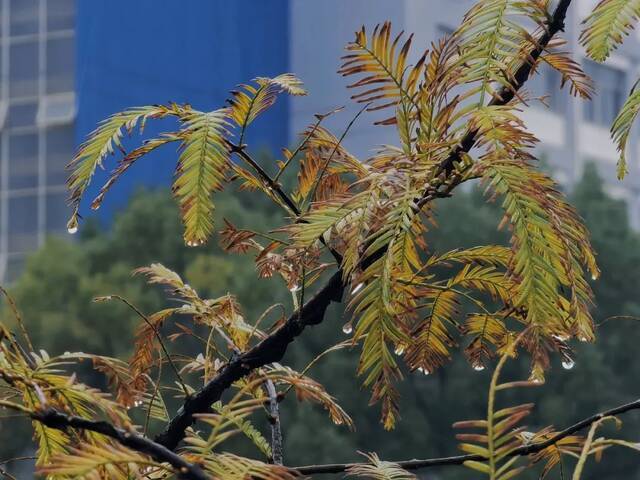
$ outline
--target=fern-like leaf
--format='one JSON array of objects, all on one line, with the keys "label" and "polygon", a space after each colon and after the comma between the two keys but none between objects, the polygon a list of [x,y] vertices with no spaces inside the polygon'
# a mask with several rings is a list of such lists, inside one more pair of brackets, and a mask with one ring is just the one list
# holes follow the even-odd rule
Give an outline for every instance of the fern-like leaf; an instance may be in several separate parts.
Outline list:
[{"label": "fern-like leaf", "polygon": [[[412,36],[402,42],[402,33],[391,39],[391,22],[376,26],[369,39],[364,27],[356,33],[355,41],[346,47],[350,53],[343,57],[344,63],[338,72],[344,76],[351,76],[357,74],[366,74],[363,78],[349,85],[349,88],[363,88],[361,92],[351,98],[362,103],[373,103],[367,110],[371,111],[378,110],[404,103],[406,109],[414,104],[413,96],[424,64],[424,57],[415,65],[407,75],[407,59],[412,41]],[[395,116],[377,123],[382,124],[395,123]]]},{"label": "fern-like leaf", "polygon": [[498,383],[501,372],[508,358],[514,357],[517,344],[523,337],[522,333],[517,340],[510,343],[503,349],[503,353],[492,376],[489,391],[486,419],[456,422],[453,428],[480,430],[480,433],[467,433],[457,434],[456,438],[461,441],[460,449],[466,453],[484,457],[486,461],[467,461],[463,464],[469,468],[484,474],[491,480],[506,480],[516,477],[525,467],[515,465],[519,457],[510,455],[514,450],[523,444],[523,438],[521,434],[524,429],[520,424],[522,420],[530,414],[533,404],[526,404],[499,409],[496,408],[496,398],[498,392],[520,386],[536,385],[530,382],[524,382]]},{"label": "fern-like leaf", "polygon": [[182,132],[185,136],[182,146],[172,190],[181,207],[183,222],[185,226],[184,238],[187,245],[196,246],[206,242],[213,231],[213,212],[214,206],[211,199],[211,192],[222,189],[229,166],[229,152],[224,140],[227,133],[229,111],[225,108],[207,113],[194,112],[185,120]]},{"label": "fern-like leaf", "polygon": [[499,88],[512,89],[512,65],[515,58],[521,59],[521,52],[534,50],[537,46],[536,40],[524,26],[525,22],[532,23],[542,29],[547,17],[542,2],[511,0],[482,0],[475,3],[465,16],[462,23],[452,37],[459,42],[460,56],[459,62],[466,65],[461,83],[471,83],[475,85],[465,96],[477,95],[477,106],[484,106],[486,99],[492,100],[498,97]]},{"label": "fern-like leaf", "polygon": [[247,458],[238,456],[228,453],[225,453],[216,455],[211,458],[204,460],[204,468],[214,476],[214,478],[221,480],[234,480],[250,478],[261,480],[294,480],[297,476],[294,471],[282,466],[268,464]]},{"label": "fern-like leaf", "polygon": [[261,77],[254,79],[255,85],[246,84],[240,85],[240,89],[232,92],[232,99],[228,100],[231,107],[230,116],[237,125],[241,128],[240,141],[244,138],[244,134],[248,125],[254,121],[256,117],[272,106],[275,102],[278,94],[284,92],[298,96],[307,94],[301,81],[296,77],[289,73],[285,73],[273,78]]},{"label": "fern-like leaf", "polygon": [[90,134],[88,139],[82,144],[71,162],[67,166],[71,173],[67,181],[67,186],[70,191],[70,203],[73,208],[73,213],[68,225],[70,231],[77,229],[78,221],[78,213],[81,199],[86,189],[89,185],[97,168],[102,167],[104,159],[110,154],[114,154],[116,149],[123,151],[122,140],[125,133],[131,133],[139,123],[142,130],[148,118],[160,118],[174,113],[174,109],[162,106],[147,106],[128,109],[123,112],[115,114],[105,120]]},{"label": "fern-like leaf", "polygon": [[593,83],[589,76],[585,74],[580,64],[573,59],[568,52],[559,50],[559,47],[567,43],[562,40],[553,42],[548,45],[544,53],[540,55],[540,60],[559,72],[561,76],[561,88],[568,83],[570,92],[572,95],[586,99],[591,99],[594,93],[594,88]]},{"label": "fern-like leaf", "polygon": [[580,38],[582,43],[586,48],[587,54],[593,59],[602,63],[610,54],[623,40],[633,27],[640,16],[640,0],[601,0],[584,22],[584,29]]},{"label": "fern-like leaf", "polygon": [[172,472],[166,465],[160,464],[137,452],[118,444],[105,441],[95,445],[86,444],[76,448],[72,448],[66,453],[53,456],[48,464],[39,469],[39,473],[57,478],[72,478],[80,480],[99,480],[107,478],[125,480],[132,478],[144,478],[145,473],[150,475],[151,471]]},{"label": "fern-like leaf", "polygon": [[358,464],[348,468],[346,472],[348,476],[361,477],[376,480],[415,480],[416,476],[400,467],[398,464],[391,462],[381,460],[376,453],[363,454],[367,459],[368,463],[364,464]]},{"label": "fern-like leaf", "polygon": [[624,178],[627,172],[626,152],[628,140],[632,130],[632,128],[640,110],[640,90],[635,87],[615,119],[611,128],[612,137],[616,144],[620,155],[617,166],[617,175],[620,180]]}]

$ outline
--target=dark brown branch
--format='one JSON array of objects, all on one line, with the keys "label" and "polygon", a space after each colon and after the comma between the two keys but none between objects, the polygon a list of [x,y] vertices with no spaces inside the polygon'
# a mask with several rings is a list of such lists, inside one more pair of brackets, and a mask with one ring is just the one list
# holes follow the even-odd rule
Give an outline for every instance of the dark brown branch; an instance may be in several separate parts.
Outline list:
[{"label": "dark brown branch", "polygon": [[53,409],[48,409],[29,413],[32,419],[40,422],[48,427],[64,431],[75,429],[92,431],[109,437],[126,447],[149,456],[160,463],[169,463],[176,471],[179,478],[186,480],[210,480],[209,476],[204,473],[200,467],[187,461],[169,449],[141,435],[118,428],[106,421],[94,421],[79,417],[65,414]]},{"label": "dark brown branch", "polygon": [[269,399],[269,410],[271,431],[272,460],[275,465],[283,465],[283,442],[280,417],[278,395],[273,381],[269,379],[266,383],[266,388]]},{"label": "dark brown branch", "polygon": [[329,279],[328,283],[307,302],[303,306],[300,312],[296,311],[273,333],[249,350],[231,359],[219,372],[217,376],[210,381],[200,390],[187,399],[176,415],[161,434],[156,437],[155,441],[173,451],[184,437],[186,428],[194,424],[194,414],[210,412],[211,405],[220,399],[222,393],[236,381],[243,377],[253,370],[274,362],[280,361],[286,352],[288,346],[307,326],[321,323],[324,317],[325,312],[331,302],[340,302],[344,290],[340,270]]},{"label": "dark brown branch", "polygon": [[254,169],[262,180],[280,199],[294,215],[299,216],[300,212],[298,208],[289,196],[284,191],[279,183],[275,182],[261,166],[245,151],[246,145],[237,145],[231,142],[227,141],[227,143],[232,153],[236,153]]},{"label": "dark brown branch", "polygon": [[[246,145],[237,145],[231,142],[227,141],[230,151],[237,154],[255,169],[258,174],[263,181],[280,199],[289,211],[295,215],[300,221],[304,222],[305,220],[299,218],[301,214],[299,209],[288,194],[284,191],[279,183],[271,178],[267,172],[245,151]],[[320,238],[321,242],[328,248],[338,264],[341,264],[342,258],[340,254],[332,248],[328,246],[323,238]]]},{"label": "dark brown branch", "polygon": [[[633,410],[640,409],[640,398],[636,401],[619,406],[588,417],[557,433],[547,440],[522,446],[515,449],[507,455],[508,457],[523,456],[535,454],[555,444],[559,441],[584,429],[605,417],[615,416]],[[480,455],[469,454],[464,455],[418,460],[417,459],[404,461],[394,462],[406,470],[417,470],[431,467],[461,465],[467,461],[486,461],[486,458]],[[359,463],[312,465],[291,468],[302,475],[332,474],[341,473],[354,466],[363,465]]]},{"label": "dark brown branch", "polygon": [[[236,381],[248,374],[250,371],[281,359],[290,343],[309,325],[320,324],[323,320],[324,314],[331,302],[340,302],[345,287],[342,281],[342,273],[339,269],[322,289],[321,288],[311,300],[302,306],[302,310],[294,312],[281,327],[254,347],[233,359],[221,370],[219,374],[194,395],[187,399],[176,415],[161,434],[156,437],[157,442],[172,450],[176,448],[185,435],[185,430],[194,423],[194,414],[210,412],[211,405],[220,399],[222,393]],[[493,105],[505,105],[513,99],[516,93],[528,79],[535,62],[554,35],[564,28],[564,22],[571,0],[561,0],[550,19],[547,29],[538,41],[538,45],[530,54],[530,58],[516,71],[512,87],[501,90],[499,96],[490,103]],[[460,160],[462,155],[470,151],[477,139],[478,130],[470,130],[463,138],[461,142],[441,164],[440,171],[445,178],[456,176],[452,174],[455,164]],[[416,203],[420,207],[443,194],[430,186]],[[376,257],[383,254],[384,249],[365,259],[364,263],[369,263]],[[237,146],[237,153],[243,157],[247,155],[242,146]],[[449,191],[455,186],[455,182],[444,189]],[[234,144],[229,146],[234,152]]]},{"label": "dark brown branch", "polygon": [[[566,15],[572,0],[560,0],[550,19],[545,31],[538,40],[536,46],[518,69],[513,77],[511,84],[502,88],[488,105],[499,106],[506,105],[514,99],[516,94],[528,79],[538,59],[553,37],[560,31],[564,31]],[[440,165],[433,177],[438,177],[444,172],[447,177],[451,174],[456,163],[460,161],[462,154],[467,153],[472,149],[476,142],[479,129],[470,129],[462,138],[460,142]],[[421,208],[428,200],[432,187],[429,187],[417,205]]]}]

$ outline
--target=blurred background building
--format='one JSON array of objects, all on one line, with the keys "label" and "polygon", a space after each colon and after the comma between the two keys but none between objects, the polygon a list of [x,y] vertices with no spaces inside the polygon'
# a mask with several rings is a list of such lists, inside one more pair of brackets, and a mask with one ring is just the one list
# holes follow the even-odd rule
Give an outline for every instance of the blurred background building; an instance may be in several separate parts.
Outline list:
[{"label": "blurred background building", "polygon": [[[298,0],[134,0],[0,0],[0,281],[11,281],[20,272],[27,254],[37,248],[48,234],[65,233],[67,216],[64,167],[83,138],[107,115],[131,106],[172,101],[190,103],[200,110],[221,107],[230,89],[257,76],[271,76],[290,71],[303,78],[311,94],[292,100],[282,97],[274,109],[252,127],[249,139],[254,149],[268,149],[274,152],[293,141],[314,115],[345,104],[345,110],[330,118],[327,125],[339,133],[359,108],[349,101],[344,79],[335,74],[344,46],[363,23],[369,27],[390,19],[396,31],[415,32],[414,47],[416,52],[427,47],[431,41],[453,30],[472,0],[325,0],[318,2]],[[628,201],[632,225],[640,226],[640,180],[637,154],[628,159],[632,173],[622,184],[615,179],[616,153],[608,133],[609,126],[640,71],[639,36],[619,49],[606,67],[585,60],[578,43],[578,18],[583,18],[595,0],[574,1],[574,24],[567,25],[568,47],[596,82],[599,95],[591,102],[571,101],[566,91],[558,91],[559,76],[546,68],[532,83],[533,94],[548,94],[548,109],[535,101],[523,116],[542,142],[539,155],[568,190],[581,176],[586,163],[595,162],[607,184],[609,192]],[[176,150],[169,147],[136,165],[115,188],[99,214],[105,220],[123,205],[136,185],[169,184]],[[391,130],[372,126],[369,118],[361,118],[345,141],[348,147],[361,156],[370,155],[372,146],[396,142]],[[632,137],[631,153],[639,149],[637,134]],[[100,172],[94,187],[94,193],[107,172]]]}]

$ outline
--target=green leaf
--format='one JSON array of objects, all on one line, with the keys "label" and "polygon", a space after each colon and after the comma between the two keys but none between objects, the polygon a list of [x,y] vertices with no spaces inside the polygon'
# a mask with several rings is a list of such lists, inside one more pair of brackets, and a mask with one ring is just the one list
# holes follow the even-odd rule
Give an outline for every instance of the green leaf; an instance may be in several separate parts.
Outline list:
[{"label": "green leaf", "polygon": [[220,109],[208,113],[193,112],[185,118],[184,126],[181,132],[185,138],[183,142],[172,189],[180,205],[185,228],[184,239],[187,245],[194,246],[205,244],[213,231],[213,217],[214,205],[211,199],[212,191],[221,190],[226,179],[226,173],[229,168],[229,152],[224,140],[227,133],[229,109]]}]

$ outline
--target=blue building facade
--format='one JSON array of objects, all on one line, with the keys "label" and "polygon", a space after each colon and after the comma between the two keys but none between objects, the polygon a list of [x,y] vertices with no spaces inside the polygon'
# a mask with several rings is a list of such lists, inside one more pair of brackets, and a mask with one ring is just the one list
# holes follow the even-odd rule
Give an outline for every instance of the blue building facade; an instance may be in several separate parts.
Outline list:
[{"label": "blue building facade", "polygon": [[[196,109],[207,111],[223,106],[231,89],[258,76],[274,76],[288,71],[288,0],[192,0],[177,2],[173,0],[78,0],[76,89],[78,98],[77,137],[78,142],[95,128],[98,121],[117,111],[133,106],[170,102],[189,103]],[[175,146],[167,146],[140,161],[122,177],[100,210],[100,217],[108,218],[125,203],[133,188],[140,185],[169,184],[176,159]],[[273,149],[286,145],[288,133],[288,99],[283,95],[270,112],[252,127],[248,139],[254,147]],[[91,196],[105,176],[105,172],[96,179]],[[145,137],[158,130],[150,122]],[[163,128],[171,128],[171,121],[166,121]]]},{"label": "blue building facade", "polygon": [[[272,76],[289,71],[289,0],[0,0],[0,282],[12,281],[19,274],[29,253],[38,248],[49,234],[63,234],[70,210],[66,207],[65,165],[72,157],[75,149],[103,118],[128,107],[167,102],[188,103],[201,110],[211,110],[223,106],[232,88],[257,76]],[[116,159],[107,159],[104,172],[99,170],[80,212],[108,222],[138,186],[169,185],[176,160],[175,147],[168,146],[141,160],[115,186],[98,213],[90,211],[87,204],[106,178]],[[284,95],[267,114],[252,126],[247,139],[255,148],[275,150],[287,143],[289,131],[289,101]],[[149,124],[144,134],[145,139],[162,129],[170,130],[173,124],[166,122],[157,126]],[[124,142],[130,145],[139,144],[140,138]]]}]

